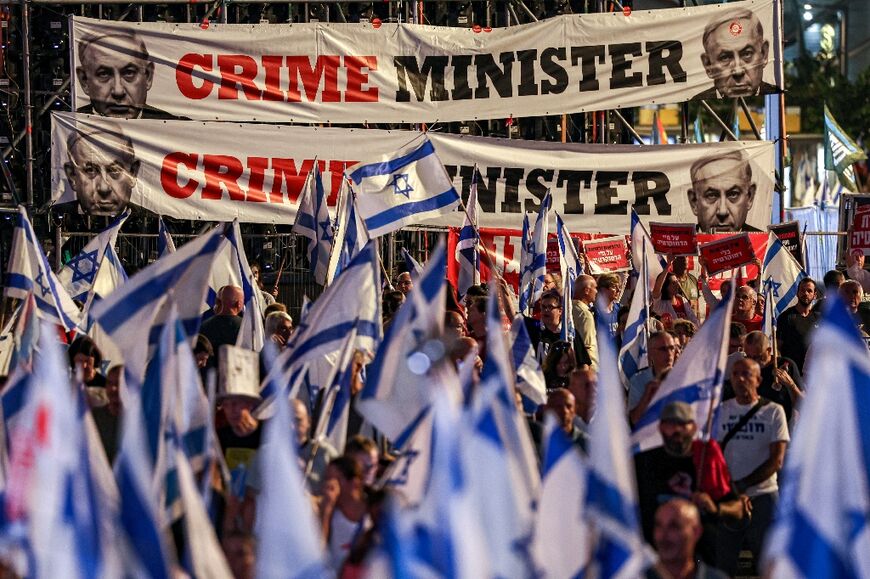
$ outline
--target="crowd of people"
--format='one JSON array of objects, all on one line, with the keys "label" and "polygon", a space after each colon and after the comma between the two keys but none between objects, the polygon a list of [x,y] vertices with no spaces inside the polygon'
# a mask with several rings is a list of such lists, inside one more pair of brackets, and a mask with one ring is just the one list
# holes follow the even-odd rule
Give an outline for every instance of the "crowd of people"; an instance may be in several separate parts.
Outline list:
[{"label": "crowd of people", "polygon": [[[806,386],[802,377],[813,358],[809,340],[820,319],[819,306],[827,293],[839,292],[860,328],[866,315],[862,283],[868,277],[859,259],[850,258],[849,281],[838,270],[827,273],[823,286],[806,277],[798,284],[797,303],[779,316],[775,344],[761,330],[762,302],[755,279],[736,287],[723,392],[717,420],[711,425],[697,424],[694,411],[685,402],[671,402],[661,409],[658,426],[664,445],[634,455],[643,538],[657,549],[659,560],[648,572],[649,577],[711,577],[759,574],[760,552],[778,504],[778,480]],[[578,451],[585,454],[596,409],[599,362],[597,332],[607,331],[618,345],[624,336],[628,298],[627,274],[579,275],[570,300],[563,299],[559,274],[547,273],[541,295],[529,316],[515,315],[516,298],[504,280],[470,287],[461,301],[449,285],[442,340],[449,358],[459,368],[472,360],[476,380],[487,357],[487,301],[495,290],[506,317],[521,319],[546,383],[546,403],[532,406],[517,393],[517,410],[525,415],[530,437],[542,457],[543,418],[550,413]],[[374,546],[380,542],[383,508],[392,491],[383,476],[400,452],[356,411],[356,400],[364,385],[369,358],[360,350],[353,358],[349,425],[343,454],[314,435],[314,423],[322,408],[323,389],[313,388],[291,402],[299,460],[330,566],[342,577],[359,577]],[[214,476],[215,495],[214,524],[233,574],[240,578],[253,577],[255,567],[255,517],[262,467],[257,460],[265,419],[257,410],[262,400],[259,388],[228,382],[218,395],[215,428],[229,480]],[[688,272],[685,258],[671,258],[652,288],[646,367],[625,378],[625,420],[635,426],[699,328],[701,296],[709,304],[724,298],[711,292],[705,272],[698,278]],[[118,452],[123,413],[122,366],[113,365],[101,373],[102,355],[93,339],[83,335],[67,348],[71,370],[81,373],[95,423],[110,463]],[[227,285],[219,290],[213,311],[206,313],[192,353],[203,374],[218,366],[222,344],[236,345],[244,310],[243,290]],[[260,286],[269,303],[264,312],[266,337],[279,351],[289,344],[295,324],[286,307]],[[415,276],[403,271],[383,293],[382,313],[385,330],[415,288]],[[563,308],[570,304],[575,339],[562,340]],[[700,442],[698,433],[711,428],[712,441]],[[176,547],[182,554],[183,535],[175,533]],[[269,369],[261,355],[261,375]]]}]

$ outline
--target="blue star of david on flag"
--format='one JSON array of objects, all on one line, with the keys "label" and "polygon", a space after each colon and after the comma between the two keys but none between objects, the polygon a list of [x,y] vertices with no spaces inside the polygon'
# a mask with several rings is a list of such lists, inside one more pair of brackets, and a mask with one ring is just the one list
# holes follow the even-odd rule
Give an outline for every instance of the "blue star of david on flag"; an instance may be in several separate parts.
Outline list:
[{"label": "blue star of david on flag", "polygon": [[329,219],[325,219],[318,223],[321,233],[321,242],[331,242],[333,239],[333,235],[331,235],[332,228],[331,225],[332,225]]},{"label": "blue star of david on flag", "polygon": [[767,276],[769,277],[763,282],[763,287],[765,292],[769,287],[772,293],[775,298],[780,298],[779,290],[782,284],[783,283],[777,283],[771,276]]},{"label": "blue star of david on flag", "polygon": [[402,174],[395,174],[390,184],[393,188],[394,194],[398,195],[402,195],[409,199],[410,193],[414,191],[414,188],[410,185],[407,172]]},{"label": "blue star of david on flag", "polygon": [[97,260],[98,251],[94,250],[90,252],[83,252],[79,254],[66,264],[72,269],[72,284],[83,280],[89,284],[93,284],[98,269]]},{"label": "blue star of david on flag", "polygon": [[38,275],[34,279],[35,282],[39,287],[43,298],[51,292],[51,290],[48,284],[43,285],[44,278],[44,274],[41,270]]}]

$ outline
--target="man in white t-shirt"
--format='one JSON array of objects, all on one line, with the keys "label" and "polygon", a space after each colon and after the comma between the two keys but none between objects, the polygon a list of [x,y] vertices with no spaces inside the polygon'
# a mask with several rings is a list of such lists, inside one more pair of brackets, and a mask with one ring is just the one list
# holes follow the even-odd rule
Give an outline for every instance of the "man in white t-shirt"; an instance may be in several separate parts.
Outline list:
[{"label": "man in white t-shirt", "polygon": [[760,558],[762,544],[773,517],[778,499],[777,473],[782,467],[789,436],[785,412],[780,405],[760,398],[757,391],[761,381],[761,368],[755,360],[746,357],[735,362],[732,369],[731,382],[736,397],[722,403],[716,432],[732,477],[732,485],[738,493],[746,494],[751,500],[751,518],[748,524],[739,524],[735,527],[724,526],[720,529],[717,552],[717,567],[733,576],[737,570],[737,559],[744,544],[751,551],[755,562]]}]

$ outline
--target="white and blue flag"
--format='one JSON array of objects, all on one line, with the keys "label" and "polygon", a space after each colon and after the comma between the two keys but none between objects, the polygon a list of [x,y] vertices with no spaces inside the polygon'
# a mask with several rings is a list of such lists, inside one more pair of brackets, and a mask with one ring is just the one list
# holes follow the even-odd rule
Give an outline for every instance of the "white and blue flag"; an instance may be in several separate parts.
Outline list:
[{"label": "white and blue flag", "polygon": [[158,228],[157,247],[158,259],[176,251],[176,247],[173,239],[162,217],[158,217]]},{"label": "white and blue flag", "polygon": [[343,179],[339,194],[335,232],[332,248],[329,258],[327,277],[329,283],[332,283],[339,274],[362,249],[369,240],[363,224],[356,210],[353,193],[348,184],[347,179]]},{"label": "white and blue flag", "polygon": [[572,311],[572,302],[576,278],[583,272],[583,266],[571,237],[560,215],[557,212],[557,239],[559,250],[561,277],[563,282],[562,293],[562,311],[561,340],[573,342],[575,334]]},{"label": "white and blue flag", "polygon": [[314,165],[308,176],[296,215],[296,220],[291,231],[308,239],[308,255],[311,273],[318,284],[325,285],[327,278],[328,263],[335,235],[332,220],[329,214],[321,173],[317,161]]},{"label": "white and blue flag", "polygon": [[351,383],[353,375],[353,359],[355,352],[354,346],[356,331],[355,327],[348,333],[343,347],[333,367],[329,381],[324,387],[321,406],[312,438],[317,442],[326,441],[340,454],[344,453],[346,441],[351,397]]},{"label": "white and blue flag", "polygon": [[596,577],[639,577],[653,560],[641,534],[635,472],[631,451],[630,435],[625,413],[624,390],[619,378],[613,340],[603,323],[599,319],[598,332],[599,366],[596,415],[589,428],[589,471],[585,507],[598,539],[593,547],[592,564]]},{"label": "white and blue flag", "polygon": [[[104,257],[111,247],[113,252],[119,231],[131,213],[129,208],[113,219],[109,226],[89,241],[81,251],[61,268],[57,276],[62,285],[73,299],[84,302],[87,298],[98,278],[99,272],[104,262]],[[97,297],[105,297],[98,293]]]},{"label": "white and blue flag", "polygon": [[230,224],[218,227],[183,246],[176,252],[153,263],[129,279],[125,284],[91,307],[91,315],[105,333],[123,353],[126,370],[132,373],[138,384],[143,379],[150,352],[159,340],[160,332],[169,312],[168,304],[173,303],[177,309],[178,315],[187,336],[196,337],[201,319],[201,305],[205,297],[213,261],[227,243],[227,234]]},{"label": "white and blue flag", "polygon": [[549,212],[552,201],[552,195],[548,192],[542,201],[536,221],[534,231],[530,234],[528,246],[525,248],[527,255],[521,258],[521,263],[526,263],[525,269],[522,270],[521,282],[528,285],[520,285],[520,310],[528,315],[543,293],[544,278],[546,274],[546,263],[547,245],[549,233]]},{"label": "white and blue flag", "polygon": [[765,292],[769,290],[775,304],[773,315],[776,320],[788,308],[797,303],[798,286],[801,280],[808,276],[790,252],[783,245],[773,232],[770,232],[762,270],[762,287]]},{"label": "white and blue flag", "polygon": [[546,383],[541,366],[537,358],[522,315],[517,315],[512,322],[511,333],[512,340],[511,353],[516,376],[516,387],[524,398],[529,400],[534,407],[532,411],[546,402]]},{"label": "white and blue flag", "polygon": [[640,266],[638,270],[638,275],[631,301],[623,335],[623,342],[618,359],[621,381],[628,390],[629,381],[637,372],[648,366],[647,357],[647,346],[649,334],[648,325],[650,302],[650,278],[648,274],[648,261],[644,245],[647,240],[641,239]]},{"label": "white and blue flag", "polygon": [[17,215],[8,265],[6,270],[4,296],[25,300],[32,291],[41,317],[59,324],[67,331],[79,328],[81,324],[80,311],[51,268],[38,240],[24,208],[20,207]]},{"label": "white and blue flag", "polygon": [[429,340],[440,337],[443,330],[445,303],[446,250],[442,242],[432,254],[413,291],[409,293],[407,300],[399,309],[385,336],[373,361],[367,368],[367,381],[357,400],[357,410],[376,428],[398,445],[398,441],[405,440],[429,405],[430,395],[421,377],[428,371],[426,350],[421,351]]},{"label": "white and blue flag", "polygon": [[479,173],[475,167],[474,173],[466,207],[466,213],[462,227],[459,232],[458,240],[455,251],[455,256],[458,266],[457,296],[461,299],[471,286],[480,284],[480,261],[479,246],[480,242],[477,227],[480,211],[478,200],[478,188],[477,184]]},{"label": "white and blue flag", "polygon": [[632,207],[630,226],[631,250],[631,256],[633,269],[632,276],[637,276],[641,270],[643,261],[643,256],[646,256],[648,283],[649,288],[653,287],[658,276],[664,269],[666,264],[663,258],[655,253],[650,235],[642,223],[635,209]]},{"label": "white and blue flag", "polygon": [[530,293],[532,288],[533,276],[533,268],[534,254],[532,244],[532,240],[528,214],[524,214],[521,239],[520,270],[519,293],[518,297],[520,313],[524,315],[531,315],[531,298]]},{"label": "white and blue flag", "polygon": [[582,577],[590,561],[590,545],[592,537],[589,524],[586,519],[584,502],[588,475],[586,464],[581,453],[561,428],[552,414],[548,413],[545,418],[542,444],[543,448],[541,493],[535,517],[532,551],[537,564],[540,578],[551,579]]},{"label": "white and blue flag", "polygon": [[[107,247],[95,279],[86,297],[84,307],[82,311],[84,318],[88,318],[88,314],[92,305],[97,301],[106,297],[116,289],[125,283],[128,279],[127,274],[118,256],[114,246],[111,245]],[[104,357],[109,352],[103,352]]]},{"label": "white and blue flag", "polygon": [[425,137],[421,143],[409,145],[400,150],[384,156],[372,163],[360,163],[348,169],[347,173],[352,182],[356,196],[356,204],[369,236],[378,237],[412,224],[416,224],[453,211],[460,199],[430,140]]},{"label": "white and blue flag", "polygon": [[405,262],[406,267],[406,271],[410,273],[415,280],[421,274],[423,270],[423,266],[413,257],[406,247],[402,247],[402,256]]},{"label": "white and blue flag", "polygon": [[836,294],[828,300],[821,325],[812,335],[812,361],[806,383],[818,385],[809,389],[801,407],[801,415],[790,444],[783,471],[778,511],[766,542],[764,558],[766,575],[776,579],[788,578],[825,579],[870,577],[870,420],[870,356],[853,318]]},{"label": "white and blue flag", "polygon": [[671,402],[683,402],[691,406],[703,440],[709,440],[711,433],[704,431],[711,415],[715,415],[721,397],[728,349],[731,319],[734,295],[733,290],[715,308],[696,334],[689,342],[673,367],[651,400],[645,412],[634,426],[631,439],[634,451],[639,452],[662,446],[663,442],[659,429],[659,418],[664,407]]},{"label": "white and blue flag", "polygon": [[286,390],[278,394],[274,415],[265,427],[264,440],[258,452],[257,462],[261,471],[261,492],[258,497],[255,530],[257,537],[257,577],[264,579],[325,579],[332,575],[327,568],[320,529],[315,523],[310,500],[306,494],[298,457],[292,437],[293,429]]}]

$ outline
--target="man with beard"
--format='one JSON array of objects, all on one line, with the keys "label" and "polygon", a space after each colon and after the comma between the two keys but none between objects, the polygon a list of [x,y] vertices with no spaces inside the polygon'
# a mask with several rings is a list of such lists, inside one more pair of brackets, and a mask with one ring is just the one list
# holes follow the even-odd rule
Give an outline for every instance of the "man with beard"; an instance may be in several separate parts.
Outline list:
[{"label": "man with beard", "polygon": [[716,523],[722,518],[741,519],[747,514],[748,501],[734,492],[721,450],[715,440],[706,444],[695,440],[697,428],[692,407],[683,402],[671,402],[664,407],[660,416],[659,429],[665,445],[635,455],[635,463],[642,528],[647,541],[653,543],[655,514],[660,505],[675,498],[683,498],[695,504],[701,513],[704,533],[698,546],[698,553],[704,561],[712,564],[714,559]]},{"label": "man with beard", "polygon": [[820,312],[814,310],[813,303],[816,297],[816,283],[812,278],[806,277],[799,282],[797,294],[798,302],[784,311],[777,320],[777,344],[779,348],[779,354],[794,361],[798,368],[802,371],[811,333],[818,327],[821,316]]}]

